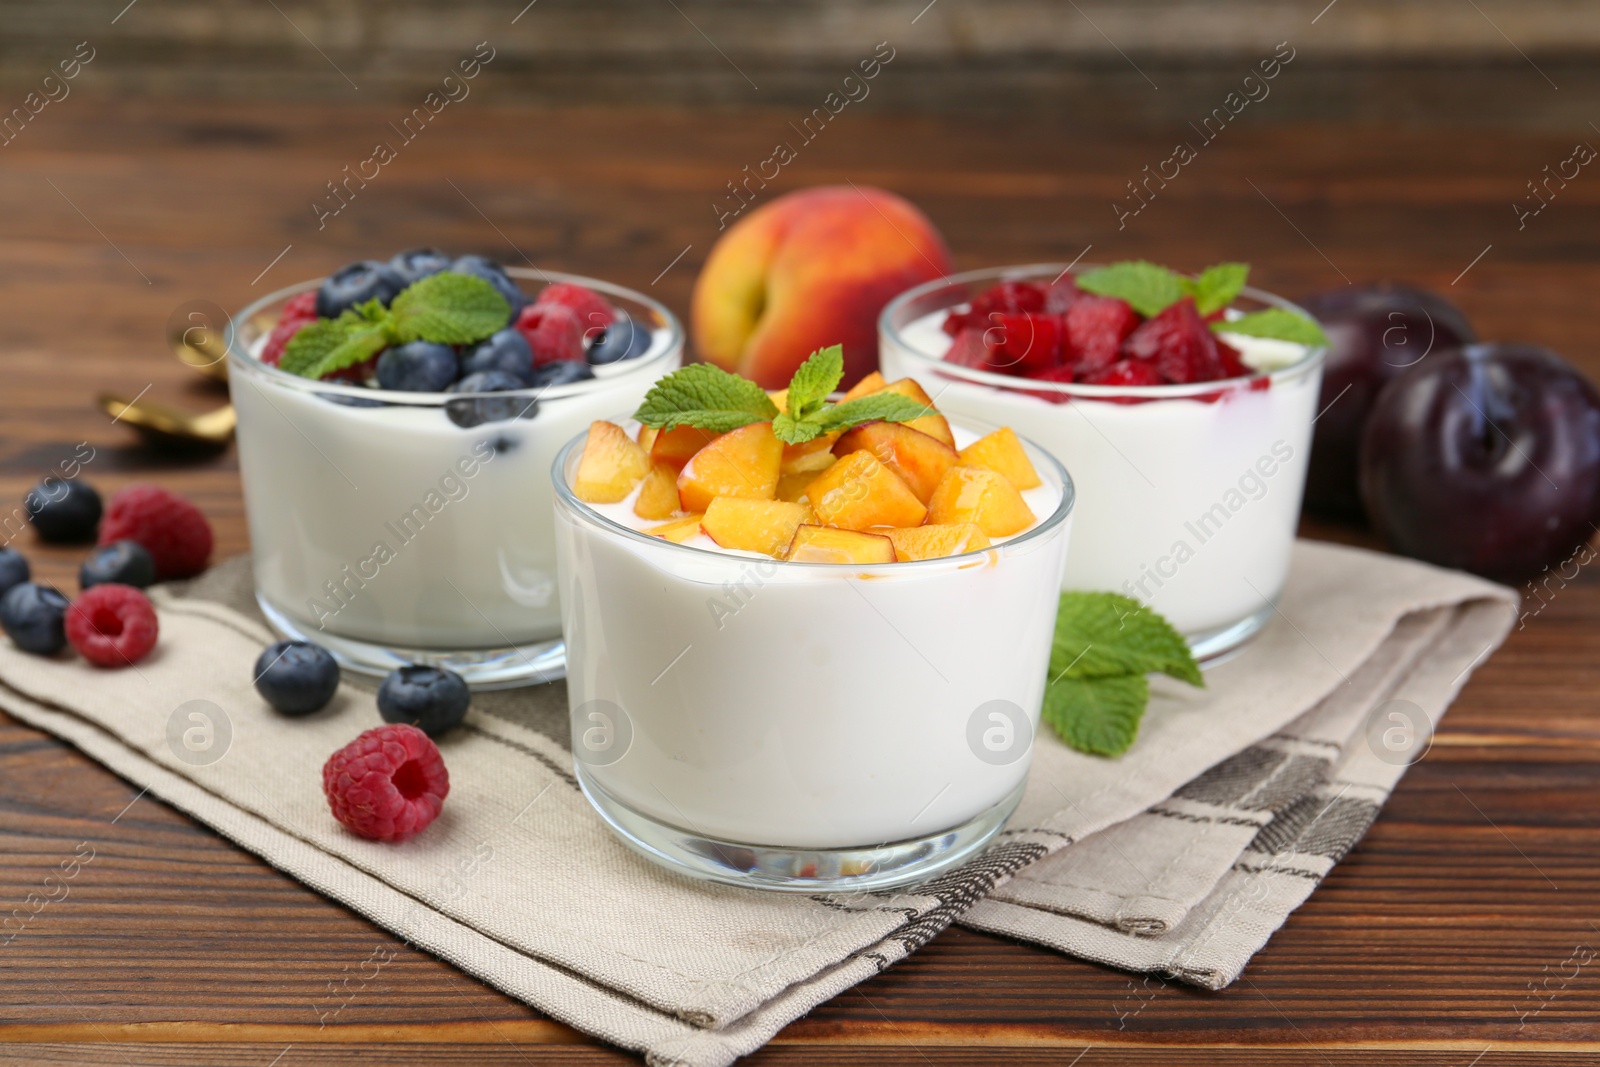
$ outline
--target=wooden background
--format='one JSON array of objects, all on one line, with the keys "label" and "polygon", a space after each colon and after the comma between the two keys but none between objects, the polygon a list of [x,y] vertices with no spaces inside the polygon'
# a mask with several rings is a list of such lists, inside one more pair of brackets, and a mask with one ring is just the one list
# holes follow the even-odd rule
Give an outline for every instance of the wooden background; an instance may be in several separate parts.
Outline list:
[{"label": "wooden background", "polygon": [[[85,476],[104,492],[150,478],[193,496],[217,525],[220,555],[246,547],[234,455],[180,459],[148,451],[90,405],[102,388],[204,409],[223,396],[172,359],[162,340],[168,314],[193,298],[235,309],[266,288],[324,272],[346,261],[425,242],[602,276],[653,292],[680,311],[716,233],[711,203],[745,164],[763,159],[793,113],[786,107],[549,107],[479,98],[454,105],[321,232],[309,205],[345,164],[364,158],[395,114],[394,104],[141,95],[104,90],[50,104],[0,158],[0,515],[81,440],[98,448]],[[750,1064],[1300,1064],[1450,1067],[1600,1063],[1600,964],[1562,965],[1600,946],[1600,589],[1589,571],[1550,599],[1477,674],[1370,834],[1229,990],[1216,994],[1157,984],[991,937],[953,929],[911,959],[790,1026]],[[1206,112],[1214,102],[1209,81],[1152,107],[1137,123],[1095,111],[1092,93],[976,116],[852,106],[800,156],[771,191],[846,180],[892,188],[920,203],[946,235],[962,268],[1047,259],[1149,257],[1189,270],[1221,258],[1253,261],[1260,283],[1291,295],[1352,280],[1399,277],[1448,291],[1488,337],[1543,342],[1600,375],[1593,296],[1599,282],[1600,176],[1585,173],[1520,232],[1510,205],[1529,180],[1599,134],[1557,109],[1587,102],[1521,62],[1494,113],[1437,124],[1277,115],[1275,97],[1249,112],[1121,231],[1109,205],[1144,165],[1165,157],[1184,127],[1156,113]],[[320,898],[46,736],[0,719],[0,913],[17,906],[83,841],[97,853],[69,890],[0,950],[0,1061],[23,1064],[629,1063],[633,1058],[583,1039]],[[1420,116],[1456,90],[1455,73],[1391,71],[1391,113]],[[398,957],[323,1029],[330,990],[381,945]],[[26,533],[15,542],[68,590],[80,552],[38,547]],[[1313,534],[1362,541],[1362,532],[1317,527]],[[161,7],[142,0],[117,25]]]}]

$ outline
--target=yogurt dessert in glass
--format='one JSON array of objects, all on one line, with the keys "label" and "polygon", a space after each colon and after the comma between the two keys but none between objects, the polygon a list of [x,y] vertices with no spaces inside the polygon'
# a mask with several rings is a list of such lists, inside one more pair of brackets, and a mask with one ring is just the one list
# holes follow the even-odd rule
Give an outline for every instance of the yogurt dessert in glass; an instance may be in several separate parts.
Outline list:
[{"label": "yogurt dessert in glass", "polygon": [[[503,270],[485,260],[417,250],[387,263],[356,264],[329,279],[308,281],[267,296],[238,314],[229,347],[229,369],[258,603],[281,633],[325,646],[347,669],[379,675],[409,663],[447,666],[481,689],[560,678],[564,664],[548,469],[559,449],[593,420],[640,401],[653,381],[682,362],[682,330],[667,309],[640,294],[596,280],[545,272]],[[329,322],[345,298],[403,307],[408,284],[447,271],[480,275],[500,292],[508,319],[480,343],[397,345],[322,379],[293,374],[278,365],[308,323]]]},{"label": "yogurt dessert in glass", "polygon": [[[909,290],[887,305],[880,319],[880,356],[885,376],[911,376],[951,415],[1010,425],[1071,468],[1080,500],[1064,588],[1120,592],[1150,605],[1186,636],[1197,659],[1211,662],[1247,641],[1269,620],[1286,578],[1305,480],[1325,348],[1315,324],[1289,301],[1242,286],[1244,266],[1227,264],[1234,281],[1209,294],[1222,307],[1197,307],[1193,295],[1144,316],[1119,299],[1081,291],[1063,265],[1018,266],[956,275]],[[1164,280],[1150,264],[1138,264],[1139,280],[1184,286],[1174,294],[1206,290],[1199,282]],[[1294,341],[1230,332],[1260,327],[1262,332],[1302,337]],[[1077,277],[1105,278],[1085,267]]]},{"label": "yogurt dessert in glass", "polygon": [[922,431],[875,421],[807,447],[777,444],[768,421],[709,436],[697,451],[661,445],[663,434],[631,422],[597,423],[556,459],[557,532],[576,771],[589,800],[627,844],[668,868],[731,884],[799,891],[878,889],[926,878],[971,856],[999,830],[1022,795],[1043,695],[1073,498],[1071,478],[1049,454],[1010,435],[931,415],[956,448]]}]

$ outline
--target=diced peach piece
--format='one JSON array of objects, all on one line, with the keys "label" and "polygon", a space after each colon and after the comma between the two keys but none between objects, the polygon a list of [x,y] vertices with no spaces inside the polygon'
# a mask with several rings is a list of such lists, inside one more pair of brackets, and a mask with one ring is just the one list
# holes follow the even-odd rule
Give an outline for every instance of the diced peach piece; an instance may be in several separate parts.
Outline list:
[{"label": "diced peach piece", "polygon": [[639,443],[650,455],[652,462],[669,464],[676,470],[681,470],[693,455],[712,441],[717,435],[709,431],[689,426],[678,426],[668,432],[642,426],[639,432]]},{"label": "diced peach piece", "polygon": [[589,503],[615,503],[623,500],[650,471],[650,460],[644,449],[629,437],[619,425],[603,420],[591,424],[572,486],[573,492],[579,499]]},{"label": "diced peach piece", "polygon": [[821,524],[859,531],[877,527],[903,527],[920,525],[927,514],[927,509],[904,482],[870,452],[859,450],[844,456],[815,479],[806,489],[806,494]]},{"label": "diced peach piece", "polygon": [[955,440],[947,421],[933,406],[932,401],[916,381],[910,378],[904,378],[888,384],[877,371],[862,380],[845,395],[844,401],[879,392],[895,392],[906,396],[926,406],[931,414],[907,421],[905,425],[929,435],[954,448]]},{"label": "diced peach piece", "polygon": [[779,470],[783,474],[810,473],[815,474],[833,464],[832,448],[843,431],[834,431],[798,445],[785,444]]},{"label": "diced peach piece", "polygon": [[880,371],[874,370],[860,380],[843,395],[841,402],[855,399],[883,389],[888,383]]},{"label": "diced peach piece", "polygon": [[768,397],[781,414],[787,411],[787,388],[774,391],[768,391]]},{"label": "diced peach piece", "polygon": [[987,468],[1003,475],[1022,491],[1040,486],[1042,482],[1015,433],[1008,427],[1003,427],[979,439],[960,451],[960,461],[967,466]]},{"label": "diced peach piece", "polygon": [[897,560],[901,562],[941,558],[979,550],[990,547],[991,541],[977,525],[970,523],[954,524],[929,524],[924,526],[889,530],[886,534],[894,545]]},{"label": "diced peach piece", "polygon": [[[816,471],[802,471],[793,473],[781,474],[775,496],[779,501],[796,502],[807,499],[806,492],[811,482],[815,480],[820,472]],[[825,453],[830,461],[830,466],[833,461],[832,453]]]},{"label": "diced peach piece", "polygon": [[704,513],[714,498],[726,496],[748,499],[772,500],[775,496],[782,453],[782,443],[774,436],[770,421],[744,426],[717,437],[693,455],[678,477],[677,485],[682,511]]},{"label": "diced peach piece", "polygon": [[868,451],[905,482],[919,501],[926,504],[946,471],[956,464],[960,458],[955,449],[930,435],[904,424],[888,422],[871,422],[856,427],[846,432],[835,445],[835,452],[841,455],[860,450]]},{"label": "diced peach piece", "polygon": [[634,511],[637,516],[647,519],[669,519],[679,512],[679,497],[676,482],[678,473],[670,464],[656,461],[644,479],[634,505]]},{"label": "diced peach piece", "polygon": [[701,532],[702,515],[689,515],[646,530],[649,534],[678,543],[683,543]]},{"label": "diced peach piece", "polygon": [[797,528],[784,558],[794,562],[841,564],[867,564],[890,563],[895,561],[895,549],[889,537],[881,535],[803,523]]},{"label": "diced peach piece", "polygon": [[814,518],[808,505],[774,500],[754,500],[723,496],[712,501],[701,522],[702,529],[722,548],[758,552],[781,557],[793,538],[796,528]]},{"label": "diced peach piece", "polygon": [[990,469],[957,465],[948,470],[930,500],[928,517],[931,524],[974,523],[989,537],[1006,537],[1024,530],[1035,521],[1035,517],[1018,490],[1006,477]]}]

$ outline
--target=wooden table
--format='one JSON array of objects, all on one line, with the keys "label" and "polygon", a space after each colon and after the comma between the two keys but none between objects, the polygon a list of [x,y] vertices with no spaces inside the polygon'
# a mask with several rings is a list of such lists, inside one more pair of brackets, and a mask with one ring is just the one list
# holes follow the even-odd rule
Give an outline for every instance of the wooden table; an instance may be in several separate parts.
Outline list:
[{"label": "wooden table", "polygon": [[[745,164],[767,158],[790,116],[784,113],[557,112],[452,107],[320,232],[310,204],[384,133],[392,108],[108,103],[77,95],[49,110],[0,155],[0,269],[6,308],[0,319],[0,499],[9,503],[83,440],[98,450],[86,476],[103,491],[151,478],[193,496],[215,522],[221,556],[247,547],[234,455],[177,459],[148,451],[90,405],[97,390],[137,393],[202,410],[223,398],[164,350],[164,324],[175,306],[200,297],[234,309],[264,290],[373,254],[425,243],[599,275],[654,292],[679,311],[716,234],[712,204]],[[1144,984],[1115,971],[959,929],[788,1028],[750,1064],[1343,1064],[1448,1066],[1600,1063],[1600,963],[1572,964],[1600,947],[1600,588],[1589,571],[1553,596],[1476,675],[1369,835],[1226,992]],[[1545,342],[1597,375],[1600,178],[1578,179],[1521,232],[1509,203],[1585,134],[1237,124],[1120,231],[1111,204],[1145,165],[1167,157],[1180,130],[886,116],[864,108],[843,116],[783,173],[782,188],[845,180],[893,188],[920,203],[944,230],[961,265],[1142,256],[1193,269],[1220,258],[1252,260],[1260,284],[1291,294],[1386,275],[1448,290],[1489,337]],[[31,1064],[627,1063],[633,1058],[547,1020],[304,888],[51,738],[0,717],[0,903],[19,902],[83,841],[96,859],[0,953],[0,1062]],[[315,1014],[335,983],[380,945],[399,957],[324,1029]],[[78,551],[43,549],[25,532],[17,541],[46,576],[72,588]]]}]

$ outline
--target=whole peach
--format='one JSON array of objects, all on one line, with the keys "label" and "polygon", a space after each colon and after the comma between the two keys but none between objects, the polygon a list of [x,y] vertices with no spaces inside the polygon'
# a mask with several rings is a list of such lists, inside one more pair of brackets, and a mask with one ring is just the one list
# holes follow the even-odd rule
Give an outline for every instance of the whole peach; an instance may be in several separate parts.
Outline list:
[{"label": "whole peach", "polygon": [[847,185],[814,187],[786,194],[736,220],[716,243],[694,287],[691,310],[691,334],[699,357],[774,389],[786,386],[794,369],[814,350],[838,343],[844,347],[845,387],[877,368],[877,318],[886,302],[905,289],[951,272],[948,248],[930,220],[908,201],[880,189]]}]

